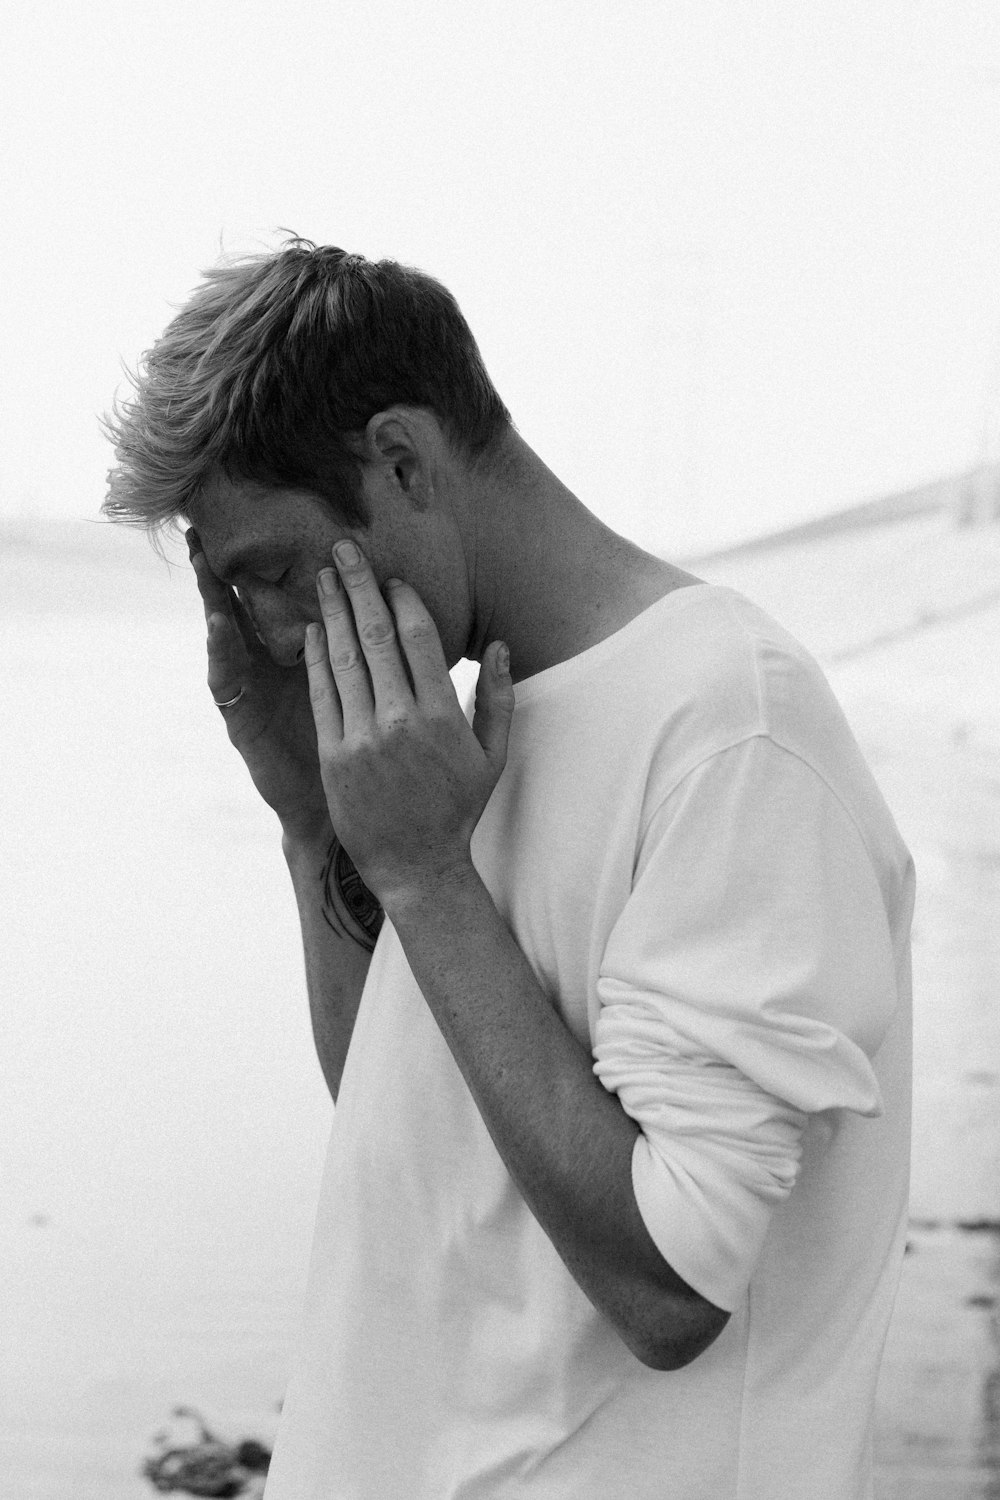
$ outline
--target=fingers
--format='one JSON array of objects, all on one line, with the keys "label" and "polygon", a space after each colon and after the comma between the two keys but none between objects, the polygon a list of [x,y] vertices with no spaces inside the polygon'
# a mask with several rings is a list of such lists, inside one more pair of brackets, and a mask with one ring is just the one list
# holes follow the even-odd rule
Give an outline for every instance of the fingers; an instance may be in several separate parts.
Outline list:
[{"label": "fingers", "polygon": [[369,563],[359,551],[355,561],[344,561],[335,549],[335,567],[323,569],[318,578],[318,596],[327,638],[328,658],[342,706],[345,733],[360,726],[376,712],[383,717],[414,699],[397,639],[395,619],[381,593]]},{"label": "fingers", "polygon": [[446,709],[456,703],[456,694],[435,622],[415,590],[409,585],[398,580],[391,580],[385,585],[395,619],[397,637],[405,658],[413,684],[413,693],[421,707],[429,712]]},{"label": "fingers", "polygon": [[208,636],[207,640],[208,662],[208,687],[216,704],[227,703],[245,688],[248,675],[248,656],[244,638],[235,616],[231,592],[211,570],[200,548],[200,542],[193,528],[187,533],[189,553],[204,606]]},{"label": "fingers", "polygon": [[252,649],[254,638],[252,629],[233,590],[213,573],[201,548],[201,543],[193,527],[186,534],[189,550],[189,556],[202,600],[207,624],[212,613],[217,612],[225,616],[239,636],[248,652]]},{"label": "fingers", "polygon": [[194,570],[199,590],[205,609],[206,624],[212,611],[219,611],[225,614],[232,614],[232,602],[227,588],[211,570],[204,555],[197,534],[192,527],[186,534],[189,550],[189,559]]},{"label": "fingers", "polygon": [[310,699],[320,750],[335,748],[343,741],[344,725],[339,693],[331,668],[327,640],[322,628],[311,623],[306,630],[304,656],[308,678]]},{"label": "fingers", "polygon": [[192,555],[191,560],[204,607],[206,624],[212,613],[219,613],[231,618],[233,611],[233,602],[225,585],[211,572],[203,553],[199,552]]},{"label": "fingers", "polygon": [[232,619],[219,612],[213,612],[208,619],[208,687],[217,706],[228,704],[246,689],[247,660],[245,647]]},{"label": "fingers", "polygon": [[200,541],[192,528],[187,534],[189,549],[189,558],[196,577],[197,584],[204,606],[206,622],[214,611],[229,616],[233,614],[233,602],[231,592],[223,582],[213,573],[201,548]]}]

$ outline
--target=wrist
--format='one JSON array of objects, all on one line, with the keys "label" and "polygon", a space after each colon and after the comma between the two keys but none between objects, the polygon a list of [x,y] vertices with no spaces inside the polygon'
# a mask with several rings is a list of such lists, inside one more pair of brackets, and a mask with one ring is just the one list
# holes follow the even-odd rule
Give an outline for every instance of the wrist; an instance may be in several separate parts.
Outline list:
[{"label": "wrist", "polygon": [[388,919],[398,930],[415,921],[425,924],[429,919],[437,920],[457,903],[486,890],[470,855],[445,865],[422,871],[393,887],[382,889],[379,898]]},{"label": "wrist", "polygon": [[325,855],[335,835],[332,824],[328,817],[326,820],[318,819],[302,823],[282,822],[282,848],[286,858],[304,853]]}]

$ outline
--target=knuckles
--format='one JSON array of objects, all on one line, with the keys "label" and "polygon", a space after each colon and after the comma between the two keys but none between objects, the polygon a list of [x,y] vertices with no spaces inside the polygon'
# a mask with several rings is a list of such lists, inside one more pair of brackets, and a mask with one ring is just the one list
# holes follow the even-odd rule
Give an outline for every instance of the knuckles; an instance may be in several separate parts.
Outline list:
[{"label": "knuckles", "polygon": [[360,630],[360,638],[363,644],[375,647],[387,645],[395,639],[395,627],[391,621],[376,618],[365,623]]},{"label": "knuckles", "polygon": [[317,707],[325,706],[332,700],[333,695],[328,685],[324,682],[309,678],[309,696],[311,704]]},{"label": "knuckles", "polygon": [[345,645],[330,648],[330,662],[334,671],[344,673],[354,670],[361,666],[363,662],[363,657],[353,646]]},{"label": "knuckles", "polygon": [[[396,711],[386,719],[376,719],[364,727],[358,726],[348,738],[333,746],[320,746],[321,757],[327,761],[351,762],[363,769],[365,765],[373,765],[387,756],[391,759],[397,750],[404,746],[412,747],[413,737],[421,729],[410,714]],[[318,702],[334,695],[324,683],[311,701]]]}]

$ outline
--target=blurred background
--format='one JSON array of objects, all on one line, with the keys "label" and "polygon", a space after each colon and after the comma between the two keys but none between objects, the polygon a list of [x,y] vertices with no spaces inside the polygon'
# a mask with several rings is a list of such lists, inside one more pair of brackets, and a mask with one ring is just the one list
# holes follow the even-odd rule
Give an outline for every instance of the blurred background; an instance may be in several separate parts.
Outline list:
[{"label": "blurred background", "polygon": [[522,435],[595,513],[646,548],[753,597],[799,637],[823,664],[917,863],[913,1228],[879,1396],[879,1500],[1000,1496],[1000,1023],[997,1012],[1000,850],[1000,10],[989,0],[798,1],[537,0],[533,3],[142,3],[41,3],[5,7],[0,127],[6,229],[0,241],[0,758],[5,836],[0,854],[3,1128],[0,1150],[0,1496],[14,1500],[137,1500],[153,1491],[138,1469],[178,1404],[204,1412],[217,1433],[270,1440],[287,1374],[332,1108],[312,1048],[295,905],[274,822],[230,748],[204,688],[204,622],[185,558],[98,519],[111,453],[97,423],[133,366],[219,254],[276,247],[283,231],[422,266],[454,290]]}]

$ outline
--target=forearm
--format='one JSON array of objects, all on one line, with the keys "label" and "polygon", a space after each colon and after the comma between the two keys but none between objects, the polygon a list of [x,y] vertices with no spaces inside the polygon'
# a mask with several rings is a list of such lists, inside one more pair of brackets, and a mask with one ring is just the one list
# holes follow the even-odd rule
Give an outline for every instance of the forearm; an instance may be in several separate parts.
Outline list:
[{"label": "forearm", "polygon": [[334,1101],[337,1097],[346,1057],[382,914],[379,904],[363,884],[329,828],[323,836],[305,842],[284,836],[282,846],[294,887],[302,931],[306,980],[313,1033],[322,1072]]},{"label": "forearm", "polygon": [[664,1261],[641,1219],[631,1184],[631,1158],[639,1128],[592,1072],[592,1056],[569,1032],[498,912],[486,888],[471,865],[454,878],[389,902],[389,913],[413,973],[461,1071],[501,1157],[527,1203],[585,1294],[610,1319],[636,1356],[656,1368],[677,1368],[701,1352],[725,1323],[725,1315],[707,1305]]}]

